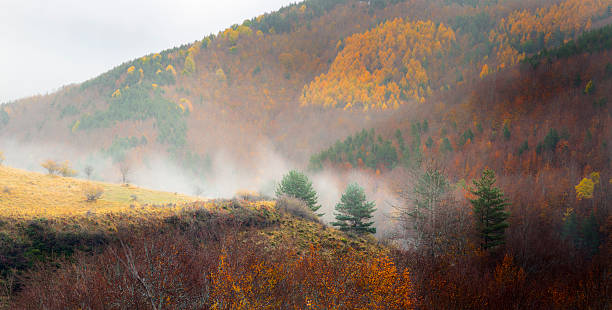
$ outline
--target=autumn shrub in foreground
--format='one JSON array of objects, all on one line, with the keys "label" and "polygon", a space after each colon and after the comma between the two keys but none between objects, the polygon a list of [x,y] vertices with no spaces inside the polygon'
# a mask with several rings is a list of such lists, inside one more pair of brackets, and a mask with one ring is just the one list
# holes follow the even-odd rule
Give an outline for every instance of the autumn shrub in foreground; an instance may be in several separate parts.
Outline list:
[{"label": "autumn shrub in foreground", "polygon": [[108,308],[131,309],[385,309],[410,309],[414,303],[411,284],[408,272],[400,269],[385,255],[370,256],[350,249],[334,253],[325,252],[315,247],[301,253],[295,248],[269,247],[265,238],[255,233],[242,231],[235,227],[220,225],[211,230],[185,228],[157,233],[150,232],[123,236],[120,242],[109,247],[99,255],[81,255],[73,262],[62,262],[55,273],[42,269],[29,275],[29,280],[14,304],[15,309],[97,309]]},{"label": "autumn shrub in foreground", "polygon": [[102,195],[104,192],[104,188],[101,186],[92,184],[88,184],[86,185],[85,185],[83,190],[87,202],[94,202],[98,200]]},{"label": "autumn shrub in foreground", "polygon": [[308,206],[304,201],[298,198],[287,196],[280,196],[276,201],[276,207],[279,211],[287,213],[299,218],[306,219],[314,222],[318,222],[319,220],[318,216]]}]

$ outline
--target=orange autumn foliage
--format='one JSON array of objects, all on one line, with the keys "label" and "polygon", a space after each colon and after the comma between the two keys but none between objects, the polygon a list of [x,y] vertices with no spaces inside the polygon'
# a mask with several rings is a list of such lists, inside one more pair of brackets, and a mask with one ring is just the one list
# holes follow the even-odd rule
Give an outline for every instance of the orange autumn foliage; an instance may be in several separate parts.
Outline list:
[{"label": "orange autumn foliage", "polygon": [[351,251],[329,257],[321,253],[321,249],[313,247],[301,257],[294,252],[284,253],[288,261],[271,262],[255,258],[247,264],[232,266],[227,263],[225,253],[220,256],[217,269],[211,276],[212,287],[211,294],[213,309],[276,309],[284,304],[270,292],[278,291],[282,287],[299,289],[298,298],[311,309],[336,309],[340,308],[359,309],[412,309],[415,304],[409,273],[398,269],[388,256],[380,255],[373,258],[365,257],[363,253]]},{"label": "orange autumn foliage", "polygon": [[332,64],[328,72],[316,77],[312,83],[304,87],[304,92],[300,100],[302,105],[317,105],[327,107],[338,107],[346,109],[358,108],[363,110],[396,108],[408,101],[421,102],[431,92],[430,83],[430,75],[422,63],[428,62],[431,66],[440,62],[443,55],[447,53],[455,39],[454,31],[442,23],[438,25],[431,21],[411,21],[407,19],[397,18],[386,22],[367,32],[355,34],[345,39],[345,45]]},{"label": "orange autumn foliage", "polygon": [[489,41],[495,46],[494,51],[498,61],[498,68],[504,68],[515,64],[524,59],[526,55],[517,50],[517,46],[538,40],[540,35],[544,35],[544,43],[548,46],[556,30],[561,32],[565,40],[572,39],[583,31],[591,29],[591,19],[609,8],[610,2],[599,0],[568,0],[561,3],[547,7],[539,8],[534,11],[527,9],[514,11],[507,17],[501,19],[496,28],[489,33]]}]

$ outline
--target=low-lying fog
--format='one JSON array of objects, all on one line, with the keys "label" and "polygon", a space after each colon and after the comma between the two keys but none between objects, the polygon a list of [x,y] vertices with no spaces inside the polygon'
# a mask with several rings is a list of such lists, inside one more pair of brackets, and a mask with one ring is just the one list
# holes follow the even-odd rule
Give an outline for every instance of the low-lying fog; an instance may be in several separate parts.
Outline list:
[{"label": "low-lying fog", "polygon": [[[258,164],[246,166],[232,159],[231,152],[224,150],[220,150],[211,156],[211,170],[205,175],[197,175],[181,167],[179,163],[173,161],[163,154],[147,155],[136,163],[129,165],[127,176],[129,183],[140,187],[201,197],[205,199],[234,197],[236,193],[243,191],[256,192],[268,197],[274,197],[276,185],[290,169],[304,170],[301,166],[287,160],[269,147],[260,146],[251,162]],[[368,200],[375,201],[377,210],[374,214],[374,219],[377,230],[377,236],[384,236],[393,230],[393,206],[401,203],[401,199],[391,190],[382,178],[374,178],[356,170],[339,174],[328,171],[311,174],[309,176],[318,195],[322,208],[317,212],[324,213],[323,221],[328,223],[334,220],[334,208],[348,184],[355,182],[365,189]],[[87,165],[93,168],[92,179],[113,183],[121,183],[121,175],[119,167],[108,158],[99,153],[76,157],[81,151],[69,146],[48,144],[25,144],[12,141],[0,141],[0,148],[6,157],[4,164],[11,167],[42,173],[47,171],[40,166],[42,162],[49,159],[59,162],[69,161],[72,167],[78,172],[77,178],[86,178],[84,170]]]}]

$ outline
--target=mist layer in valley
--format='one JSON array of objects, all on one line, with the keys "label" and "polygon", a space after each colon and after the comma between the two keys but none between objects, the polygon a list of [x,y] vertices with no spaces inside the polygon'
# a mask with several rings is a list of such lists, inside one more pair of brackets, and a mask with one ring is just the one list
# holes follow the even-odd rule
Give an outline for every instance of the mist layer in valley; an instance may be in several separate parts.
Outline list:
[{"label": "mist layer in valley", "polygon": [[[273,199],[276,195],[275,190],[283,175],[294,169],[305,170],[301,165],[285,157],[268,145],[262,144],[253,152],[254,156],[248,163],[255,163],[246,165],[232,155],[232,151],[220,149],[210,157],[210,165],[202,175],[194,173],[163,153],[148,153],[138,161],[133,161],[126,165],[126,181],[132,185],[145,188],[188,195],[204,199],[230,199],[242,193],[256,194],[265,199]],[[387,236],[392,232],[395,207],[402,203],[401,199],[389,186],[386,179],[354,169],[346,171],[335,171],[327,170],[308,174],[318,195],[318,201],[322,208],[317,213],[323,213],[322,220],[328,223],[334,221],[334,207],[339,201],[348,183],[356,183],[363,187],[369,200],[376,203],[377,211],[373,214],[378,236]],[[46,159],[62,163],[67,161],[76,172],[76,178],[87,179],[85,171],[87,166],[93,168],[89,179],[112,183],[121,183],[122,179],[121,166],[100,152],[85,154],[80,150],[68,145],[48,144],[29,144],[12,141],[0,141],[0,147],[5,157],[5,165],[25,170],[42,173],[48,172],[41,165]]]}]

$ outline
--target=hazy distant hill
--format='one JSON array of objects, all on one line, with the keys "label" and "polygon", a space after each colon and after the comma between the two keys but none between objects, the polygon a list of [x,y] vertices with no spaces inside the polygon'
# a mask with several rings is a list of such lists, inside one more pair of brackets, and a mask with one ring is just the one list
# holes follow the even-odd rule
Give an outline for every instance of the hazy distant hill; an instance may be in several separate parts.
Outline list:
[{"label": "hazy distant hill", "polygon": [[[159,231],[147,238],[132,237],[131,247],[146,250],[150,241],[165,249],[155,255],[186,261],[172,279],[183,280],[192,261],[178,254],[164,229],[177,234],[180,250],[201,254],[194,244],[216,254],[199,259],[215,278],[219,294],[242,306],[246,300],[266,304],[270,295],[265,288],[275,287],[275,305],[311,305],[310,291],[288,301],[287,288],[325,283],[312,293],[331,292],[317,301],[331,308],[342,297],[370,309],[359,293],[361,289],[387,300],[388,307],[402,309],[414,305],[423,309],[568,308],[605,308],[610,306],[612,235],[612,111],[609,104],[612,83],[612,0],[371,0],[308,0],[252,19],[189,44],[131,60],[81,84],[67,86],[55,93],[11,102],[0,107],[0,146],[8,164],[35,170],[44,159],[71,160],[78,171],[93,165],[99,179],[116,180],[118,167],[129,166],[138,182],[164,182],[180,187],[177,191],[228,197],[241,187],[272,195],[279,177],[295,166],[311,175],[328,218],[346,183],[358,181],[377,204],[375,220],[380,240],[402,240],[399,247],[377,247],[368,239],[347,237],[318,223],[283,215],[270,201],[223,201],[215,207],[240,227],[219,227],[223,234],[215,234],[217,214],[184,213],[155,224]],[[32,205],[28,198],[46,207],[26,212],[30,216],[48,215],[61,202],[86,215],[90,204],[77,200],[82,181],[47,177],[4,168],[0,170],[0,185],[6,186],[0,206],[7,210]],[[509,200],[505,244],[495,253],[480,248],[471,204],[474,182],[487,167],[496,172],[498,185]],[[397,207],[419,205],[419,180],[433,170],[442,177],[445,194],[440,210],[431,210],[433,226],[393,228]],[[130,212],[126,195],[134,192],[145,201],[183,201],[190,197],[105,185],[108,194],[99,203]],[[26,291],[33,296],[77,290],[63,279],[80,278],[67,263],[56,280],[68,288],[38,287],[35,280]],[[104,275],[106,263],[119,257],[105,250],[103,263],[79,256],[79,266],[88,270],[89,280]],[[352,249],[369,256],[368,250],[390,250],[393,262],[386,256],[374,256],[371,261],[348,255]],[[411,234],[434,232],[431,245],[410,245]],[[222,275],[226,257],[232,257],[233,266],[249,266]],[[243,282],[263,274],[280,276],[260,283]],[[360,275],[352,279],[346,266],[359,262]],[[340,290],[349,277],[354,285],[351,296]],[[342,252],[331,255],[318,247],[326,245]],[[208,287],[197,278],[188,287]],[[30,297],[23,295],[20,302],[28,308]],[[300,267],[299,278],[287,271]],[[148,297],[143,292],[138,299],[145,305]],[[236,233],[246,227],[253,235]],[[242,296],[254,287],[263,290]],[[108,287],[92,291],[108,294]],[[266,258],[244,262],[242,258]],[[207,305],[220,305],[207,298]],[[45,187],[28,196],[39,185]],[[309,273],[311,263],[319,267]]]},{"label": "hazy distant hill", "polygon": [[[4,106],[0,119],[2,139],[23,142],[45,141],[78,146],[84,153],[101,151],[117,163],[130,156],[141,157],[144,152],[165,152],[189,166],[205,166],[206,155],[211,155],[222,145],[241,161],[248,161],[254,146],[264,140],[303,162],[309,156],[289,150],[317,150],[336,139],[375,124],[364,113],[345,114],[306,107],[323,106],[361,111],[367,109],[373,118],[379,117],[380,109],[392,109],[415,102],[432,105],[436,96],[455,91],[460,92],[474,81],[498,71],[503,75],[506,69],[544,48],[557,46],[606,21],[610,15],[609,1],[544,1],[536,2],[512,1],[347,1],[308,1],[284,8],[277,12],[260,16],[193,43],[129,61],[80,85],[71,85],[51,95],[25,99]],[[345,115],[358,121],[341,122]]]}]

